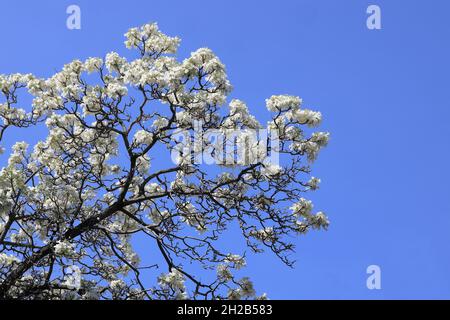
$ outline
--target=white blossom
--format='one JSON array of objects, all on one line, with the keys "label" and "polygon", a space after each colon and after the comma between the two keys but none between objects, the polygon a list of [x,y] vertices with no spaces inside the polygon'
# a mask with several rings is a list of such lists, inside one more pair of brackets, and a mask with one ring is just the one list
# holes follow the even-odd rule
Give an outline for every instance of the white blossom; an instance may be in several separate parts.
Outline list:
[{"label": "white blossom", "polygon": [[233,277],[228,265],[224,264],[219,264],[217,267],[217,274],[219,278],[219,279],[227,281],[232,279]]},{"label": "white blossom", "polygon": [[69,258],[74,256],[76,254],[74,248],[73,244],[65,240],[61,240],[63,241],[58,241],[54,247],[54,251],[56,255],[60,256],[69,257]]},{"label": "white blossom", "polygon": [[84,66],[84,67],[88,73],[91,73],[101,68],[103,61],[101,58],[89,58],[85,61]]},{"label": "white blossom", "polygon": [[107,68],[110,72],[119,72],[119,73],[123,71],[123,67],[125,66],[127,62],[125,58],[119,56],[119,54],[115,52],[111,52],[106,55],[105,62],[105,64]]},{"label": "white blossom", "polygon": [[274,95],[267,99],[266,100],[266,106],[269,111],[274,111],[272,112],[281,111],[285,111],[289,109],[290,108],[297,109],[301,106],[302,101],[299,97],[286,95]]},{"label": "white blossom", "polygon": [[5,253],[0,253],[0,267],[6,267],[11,265],[15,263],[19,263],[20,261],[21,260],[12,255],[9,255]]},{"label": "white blossom", "polygon": [[310,214],[312,209],[313,209],[313,205],[312,201],[308,200],[304,198],[300,198],[300,200],[291,207],[291,211],[292,210],[294,214],[306,216]]},{"label": "white blossom", "polygon": [[177,269],[173,268],[172,271],[166,274],[163,274],[160,276],[158,281],[160,286],[164,288],[170,287],[176,290],[184,291],[185,289],[185,278],[183,274]]},{"label": "white blossom", "polygon": [[136,145],[147,144],[151,144],[151,143],[153,139],[153,135],[150,133],[144,130],[140,130],[136,132],[134,136],[133,141]]},{"label": "white blossom", "polygon": [[112,280],[109,285],[110,287],[113,291],[118,292],[126,287],[126,283],[121,279],[115,279],[117,280]]},{"label": "white blossom", "polygon": [[262,167],[261,171],[262,175],[263,175],[268,178],[270,178],[274,176],[276,176],[282,172],[282,167],[278,165],[274,164],[266,164]]},{"label": "white blossom", "polygon": [[309,188],[313,190],[319,189],[318,188],[321,181],[321,179],[315,177],[311,177],[311,179],[306,183]]},{"label": "white blossom", "polygon": [[233,267],[234,268],[238,270],[245,266],[246,264],[245,259],[239,255],[235,254],[228,254],[224,261],[228,263],[231,263]]}]

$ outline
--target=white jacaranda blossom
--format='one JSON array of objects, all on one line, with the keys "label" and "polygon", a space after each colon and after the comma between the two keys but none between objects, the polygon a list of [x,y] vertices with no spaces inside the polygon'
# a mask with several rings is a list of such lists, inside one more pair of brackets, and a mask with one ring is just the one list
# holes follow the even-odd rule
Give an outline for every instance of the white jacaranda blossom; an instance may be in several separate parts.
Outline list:
[{"label": "white jacaranda blossom", "polygon": [[133,141],[136,145],[151,144],[151,143],[153,139],[153,135],[150,133],[144,130],[140,130],[136,132],[134,136]]},{"label": "white jacaranda blossom", "polygon": [[306,216],[310,214],[312,209],[313,209],[313,205],[312,201],[308,200],[304,198],[299,198],[301,199],[290,208],[296,216],[297,215],[302,216]]},{"label": "white jacaranda blossom", "polygon": [[242,294],[240,289],[233,289],[229,290],[227,297],[230,300],[238,300],[242,299]]},{"label": "white jacaranda blossom", "polygon": [[275,176],[279,175],[282,171],[282,167],[278,165],[269,163],[264,165],[261,170],[261,174],[267,178],[272,178]]},{"label": "white jacaranda blossom", "polygon": [[291,108],[295,110],[298,110],[302,102],[302,101],[299,97],[286,95],[274,95],[267,99],[266,100],[266,106],[269,111],[277,112],[278,111],[286,111],[290,109]]},{"label": "white jacaranda blossom", "polygon": [[111,173],[116,174],[120,172],[121,171],[121,167],[118,165],[112,165],[111,167],[110,165],[110,169]]},{"label": "white jacaranda blossom", "polygon": [[116,72],[121,73],[123,70],[124,72],[123,67],[125,66],[127,62],[125,58],[121,57],[118,53],[114,52],[111,52],[106,55],[105,62],[105,64],[107,68],[110,72]]},{"label": "white jacaranda blossom", "polygon": [[290,149],[295,152],[302,154],[306,154],[309,161],[312,162],[316,159],[320,150],[328,144],[329,137],[329,133],[320,132],[316,132],[312,134],[311,138],[292,143],[290,146]]},{"label": "white jacaranda blossom", "polygon": [[98,70],[102,67],[103,63],[103,60],[100,58],[89,58],[85,61],[84,66],[84,67],[88,73],[91,73]]},{"label": "white jacaranda blossom", "polygon": [[145,154],[137,158],[136,162],[136,166],[137,170],[141,173],[147,173],[151,165],[149,156]]},{"label": "white jacaranda blossom", "polygon": [[242,256],[235,254],[228,254],[225,259],[224,261],[227,263],[231,264],[231,265],[233,268],[238,270],[246,266],[246,262],[244,258]]},{"label": "white jacaranda blossom", "polygon": [[122,84],[121,84],[118,82],[109,82],[106,88],[106,95],[114,99],[116,99],[127,94],[128,90],[127,87]]},{"label": "white jacaranda blossom", "polygon": [[168,126],[169,122],[166,118],[160,117],[153,122],[152,126],[157,129],[160,129],[165,127]]},{"label": "white jacaranda blossom", "polygon": [[22,141],[23,142],[16,142],[12,148],[13,152],[10,156],[8,160],[8,164],[11,166],[19,164],[24,160],[25,153],[28,147],[28,145],[26,142]]},{"label": "white jacaranda blossom", "polygon": [[250,231],[250,236],[251,236],[261,241],[268,242],[275,242],[276,240],[276,233],[273,227],[265,227],[265,228],[258,230],[254,230]]},{"label": "white jacaranda blossom", "polygon": [[322,212],[319,212],[314,215],[310,217],[310,224],[314,227],[312,228],[318,229],[322,228],[327,229],[329,225],[329,221],[327,216]]},{"label": "white jacaranda blossom", "polygon": [[69,257],[73,257],[76,254],[73,244],[67,241],[58,241],[54,247],[54,251],[56,255],[71,258]]},{"label": "white jacaranda blossom", "polygon": [[241,296],[248,297],[253,297],[255,294],[254,286],[252,282],[248,277],[245,277],[241,279],[240,278],[239,283]]},{"label": "white jacaranda blossom", "polygon": [[16,263],[20,263],[20,259],[12,255],[9,255],[5,253],[0,253],[0,268],[3,267],[8,267]]},{"label": "white jacaranda blossom", "polygon": [[317,112],[306,109],[302,109],[298,110],[295,110],[291,113],[290,118],[299,122],[299,123],[308,125],[310,127],[314,127],[318,126],[321,122],[322,120],[322,116],[320,112]]},{"label": "white jacaranda blossom", "polygon": [[188,203],[183,203],[177,204],[178,211],[180,212],[182,220],[183,221],[188,225],[197,229],[197,231],[201,232],[205,232],[206,230],[206,222],[205,218],[195,207],[192,203],[186,202]]},{"label": "white jacaranda blossom", "polygon": [[248,128],[254,129],[261,128],[261,124],[258,121],[254,116],[250,114],[248,108],[245,103],[238,99],[234,99],[229,103],[230,109],[230,116],[224,121],[223,126],[229,128],[235,128],[242,125]]},{"label": "white jacaranda blossom", "polygon": [[112,280],[109,285],[111,289],[115,292],[118,292],[122,290],[126,287],[126,283],[121,279],[114,279],[116,280]]},{"label": "white jacaranda blossom", "polygon": [[228,281],[232,279],[233,277],[233,276],[230,269],[228,265],[224,264],[219,264],[217,267],[217,274],[220,280]]},{"label": "white jacaranda blossom", "polygon": [[170,219],[171,217],[170,213],[166,210],[161,211],[154,209],[156,210],[151,210],[151,211],[148,216],[154,224],[158,225],[165,221]]},{"label": "white jacaranda blossom", "polygon": [[144,188],[145,192],[149,194],[153,194],[163,192],[163,190],[161,186],[157,183],[148,183],[150,184],[146,184]]},{"label": "white jacaranda blossom", "polygon": [[321,179],[315,177],[311,177],[311,178],[306,184],[311,190],[315,190],[319,188],[319,185],[321,181]]},{"label": "white jacaranda blossom", "polygon": [[161,287],[165,288],[169,287],[175,290],[184,291],[185,289],[185,276],[177,269],[173,268],[172,271],[166,274],[163,274],[159,277],[158,282]]},{"label": "white jacaranda blossom", "polygon": [[125,44],[128,49],[139,47],[143,52],[152,56],[156,53],[160,54],[165,53],[175,53],[181,40],[177,37],[170,37],[160,32],[157,23],[153,23],[151,24],[147,24],[139,28],[130,28],[125,34],[126,39]]}]

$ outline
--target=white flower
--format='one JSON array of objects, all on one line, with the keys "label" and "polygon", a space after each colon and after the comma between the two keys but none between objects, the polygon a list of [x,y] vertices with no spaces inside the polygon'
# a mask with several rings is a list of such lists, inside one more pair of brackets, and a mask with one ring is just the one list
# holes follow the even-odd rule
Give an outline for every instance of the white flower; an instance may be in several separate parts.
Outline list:
[{"label": "white flower", "polygon": [[173,268],[171,272],[166,274],[162,274],[159,278],[158,280],[159,285],[163,288],[167,288],[170,287],[176,290],[184,291],[185,289],[185,278],[183,274],[178,270],[174,268]]},{"label": "white flower", "polygon": [[126,39],[125,44],[127,48],[134,48],[139,46],[144,48],[143,44],[145,43],[145,52],[150,55],[157,53],[175,53],[177,49],[180,42],[180,39],[176,37],[170,37],[160,32],[156,23],[152,23],[150,24],[146,24],[139,28],[130,28],[125,35]]},{"label": "white flower", "polygon": [[127,39],[125,42],[126,47],[130,49],[130,48],[134,48],[138,46],[141,41],[141,35],[138,28],[130,28],[126,34],[125,32],[125,36]]},{"label": "white flower", "polygon": [[151,220],[152,220],[154,224],[159,224],[170,217],[170,213],[166,210],[162,211],[155,210],[151,210],[150,214],[148,215]]},{"label": "white flower", "polygon": [[281,173],[282,169],[279,165],[273,164],[264,164],[261,170],[261,174],[267,178],[270,178],[276,176]]},{"label": "white flower", "polygon": [[18,164],[20,164],[24,158],[25,153],[28,147],[28,145],[26,142],[22,141],[23,142],[17,142],[12,146],[13,151],[8,160],[8,164],[11,166]]},{"label": "white flower", "polygon": [[311,162],[315,160],[321,148],[325,147],[328,143],[329,137],[329,133],[323,132],[316,132],[312,134],[310,139],[299,142],[293,142],[290,147],[290,149],[296,152],[302,153],[306,153],[309,161]]},{"label": "white flower", "polygon": [[237,99],[233,99],[229,104],[230,108],[230,116],[224,121],[223,126],[226,127],[231,128],[235,127],[238,123],[240,123],[248,127],[253,129],[260,128],[261,126],[254,116],[250,114],[248,109],[244,102]]},{"label": "white flower", "polygon": [[20,259],[12,255],[8,255],[5,253],[0,253],[0,267],[7,267],[15,263],[19,263],[20,261]]},{"label": "white flower", "polygon": [[255,292],[253,284],[248,277],[244,277],[239,281],[240,289],[240,294],[243,296],[247,297],[251,297],[255,295]]},{"label": "white flower", "polygon": [[300,200],[292,206],[291,206],[290,210],[291,209],[295,215],[301,215],[305,216],[310,214],[313,207],[312,201],[308,200],[304,198],[300,198]]},{"label": "white flower", "polygon": [[302,109],[300,110],[296,110],[292,112],[292,118],[297,121],[301,124],[305,124],[309,126],[310,127],[314,127],[320,124],[322,119],[322,116],[320,112],[317,112],[306,109]]},{"label": "white flower", "polygon": [[106,55],[105,62],[105,64],[107,68],[110,72],[114,71],[119,72],[123,71],[123,67],[126,63],[126,59],[122,57],[119,56],[117,52],[111,52]]},{"label": "white flower", "polygon": [[84,67],[88,73],[91,73],[101,68],[103,61],[101,58],[89,58],[85,61],[84,66]]},{"label": "white flower", "polygon": [[137,170],[141,173],[147,173],[151,165],[150,160],[150,158],[145,153],[145,155],[138,157],[136,161],[136,166]]},{"label": "white flower", "polygon": [[316,132],[314,133],[313,133],[310,140],[313,142],[315,142],[319,147],[323,147],[327,145],[329,140],[330,134],[326,132]]},{"label": "white flower", "polygon": [[255,300],[268,300],[267,294],[265,293],[264,293],[261,295],[256,297]]},{"label": "white flower", "polygon": [[[79,280],[81,291],[60,290],[44,293],[59,298],[103,298],[109,294],[112,298],[144,298],[147,291],[151,296],[181,299],[198,298],[194,283],[184,284],[189,275],[180,269],[182,261],[174,258],[171,271],[158,277],[157,288],[140,288],[130,277],[133,268],[140,265],[139,255],[133,249],[131,240],[138,234],[164,239],[171,234],[182,242],[180,247],[168,240],[165,244],[176,253],[197,259],[200,264],[210,262],[216,266],[203,265],[212,273],[211,283],[220,285],[209,294],[220,298],[234,285],[228,296],[232,299],[255,298],[255,291],[249,278],[238,280],[233,273],[247,265],[243,256],[232,254],[224,255],[215,249],[215,241],[235,217],[247,226],[243,232],[249,246],[276,245],[285,226],[286,236],[297,231],[304,234],[307,230],[327,228],[329,221],[324,213],[312,214],[312,202],[303,198],[291,207],[292,212],[273,206],[285,204],[298,191],[318,188],[320,180],[313,177],[307,182],[292,181],[301,186],[288,186],[285,172],[306,169],[303,158],[313,161],[328,142],[329,133],[315,132],[308,139],[305,126],[317,126],[321,120],[320,112],[303,109],[300,97],[276,94],[265,101],[272,114],[267,124],[271,132],[259,131],[261,125],[243,101],[234,99],[227,105],[232,87],[227,76],[225,66],[210,48],[199,48],[182,61],[175,55],[180,39],[162,34],[156,24],[147,24],[141,27],[128,29],[124,45],[136,49],[137,58],[129,62],[114,51],[102,58],[91,57],[83,61],[74,60],[46,80],[23,74],[0,75],[0,125],[14,136],[14,127],[28,127],[31,135],[40,134],[32,128],[45,123],[47,136],[29,151],[25,142],[16,142],[0,171],[0,230],[12,244],[0,253],[0,269],[11,270],[35,251],[29,244],[34,243],[38,246],[50,246],[49,256],[56,256],[54,272],[61,273],[68,260],[83,265],[83,274],[89,274],[88,279]],[[51,260],[44,258],[29,268],[37,272],[28,272],[8,294],[12,298],[26,290],[26,286],[42,282]],[[218,170],[209,170],[196,162],[208,146],[211,160],[219,164]],[[259,223],[254,223],[251,211],[268,212]],[[108,241],[95,227],[104,228],[114,240],[114,247]],[[14,101],[24,96],[31,96],[31,107],[17,108],[29,101]],[[73,238],[62,236],[74,228],[84,233]],[[12,211],[27,219],[9,223]],[[278,164],[272,155],[282,152],[287,158]],[[279,191],[276,199],[268,195],[267,185]],[[157,159],[158,168],[152,172],[153,159]],[[91,252],[93,241],[98,244],[97,252]],[[199,281],[209,280],[210,276],[205,274]],[[199,131],[205,132],[198,144]],[[250,203],[238,203],[250,197]],[[30,136],[32,142],[40,137]]]},{"label": "white flower", "polygon": [[69,257],[69,258],[74,256],[76,254],[74,248],[74,247],[71,243],[66,240],[58,241],[54,248],[54,251],[56,255],[60,256]]},{"label": "white flower", "polygon": [[118,174],[120,172],[121,168],[119,165],[111,165],[110,168],[111,173],[116,174]]},{"label": "white flower", "polygon": [[233,267],[234,268],[238,270],[245,266],[246,264],[245,259],[239,255],[233,254],[228,254],[226,258],[223,260],[227,263],[231,263]]},{"label": "white flower", "polygon": [[149,183],[145,185],[144,189],[146,193],[151,194],[158,193],[163,191],[162,187],[159,184],[155,183]]},{"label": "white flower", "polygon": [[272,112],[281,111],[285,111],[289,109],[289,108],[298,109],[303,101],[298,97],[297,96],[281,95],[274,95],[267,99],[266,100],[266,106],[269,111],[274,111]]},{"label": "white flower", "polygon": [[154,121],[152,125],[154,128],[159,129],[160,129],[167,126],[169,122],[166,118],[160,117]]},{"label": "white flower", "polygon": [[114,99],[116,99],[127,94],[128,90],[125,86],[117,82],[109,82],[106,88],[106,95]]},{"label": "white flower", "polygon": [[18,153],[22,153],[25,152],[29,145],[25,142],[23,141],[21,142],[16,142],[12,148],[14,152]]},{"label": "white flower", "polygon": [[233,277],[228,265],[223,264],[219,264],[217,267],[217,274],[219,278],[220,279],[226,281],[231,280]]},{"label": "white flower", "polygon": [[147,144],[147,145],[151,143],[153,139],[153,135],[150,133],[144,130],[140,130],[136,132],[134,136],[133,141],[135,145]]},{"label": "white flower", "polygon": [[181,203],[177,204],[178,211],[179,211],[182,217],[182,221],[183,221],[188,225],[194,227],[200,232],[205,232],[206,230],[206,222],[204,216],[196,210],[195,206],[188,202],[184,203]]},{"label": "white flower", "polygon": [[322,229],[327,229],[329,225],[329,221],[327,216],[322,212],[319,212],[309,218],[309,221],[313,228],[317,229],[324,228]]},{"label": "white flower", "polygon": [[261,241],[274,242],[275,242],[277,238],[274,230],[273,227],[265,227],[264,229],[256,230],[252,230],[249,235]]},{"label": "white flower", "polygon": [[315,177],[311,177],[311,178],[306,184],[308,185],[311,190],[315,190],[319,188],[319,185],[321,181],[320,179]]},{"label": "white flower", "polygon": [[112,290],[116,292],[118,292],[120,291],[126,287],[126,283],[121,279],[116,279],[118,280],[112,280],[109,285]]},{"label": "white flower", "polygon": [[242,298],[242,294],[240,289],[230,289],[228,293],[228,297],[226,297],[230,300],[240,300]]}]

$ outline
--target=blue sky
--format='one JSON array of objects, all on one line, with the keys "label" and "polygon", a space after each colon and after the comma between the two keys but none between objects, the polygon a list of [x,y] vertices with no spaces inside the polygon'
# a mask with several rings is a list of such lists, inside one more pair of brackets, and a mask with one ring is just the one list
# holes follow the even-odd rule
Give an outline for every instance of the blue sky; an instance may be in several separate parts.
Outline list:
[{"label": "blue sky", "polygon": [[[130,27],[157,20],[163,32],[183,38],[179,57],[184,57],[199,47],[210,46],[226,65],[230,79],[235,88],[231,97],[245,100],[255,116],[267,118],[264,99],[273,94],[299,94],[308,107],[322,111],[324,118],[323,129],[333,133],[329,147],[324,150],[314,168],[314,174],[322,179],[321,189],[312,196],[317,209],[326,211],[332,223],[328,232],[311,233],[297,240],[296,269],[289,269],[269,254],[249,258],[247,272],[256,283],[258,291],[267,292],[270,298],[304,299],[319,298],[387,299],[450,298],[450,200],[450,154],[449,141],[450,93],[448,89],[450,70],[450,23],[448,17],[450,3],[444,0],[426,1],[349,0],[345,1],[322,0],[236,1],[219,2],[207,1],[18,1],[3,3],[0,12],[1,45],[0,54],[0,73],[31,72],[41,77],[49,76],[73,59],[100,56],[113,50],[124,54],[123,33]],[[382,30],[368,30],[366,26],[366,8],[371,4],[379,4],[382,14]],[[372,264],[380,265],[382,272],[382,290],[366,289],[366,267]],[[66,7],[71,4],[80,5],[82,14],[82,30],[66,29]]]}]

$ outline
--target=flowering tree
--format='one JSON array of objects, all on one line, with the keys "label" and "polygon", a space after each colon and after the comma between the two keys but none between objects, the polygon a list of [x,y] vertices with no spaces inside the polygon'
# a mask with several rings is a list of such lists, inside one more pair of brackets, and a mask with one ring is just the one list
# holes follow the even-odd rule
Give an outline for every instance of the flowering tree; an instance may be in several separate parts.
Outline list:
[{"label": "flowering tree", "polygon": [[[239,130],[241,140],[249,131],[263,127],[242,101],[233,100],[224,108],[231,89],[224,66],[210,49],[200,48],[180,63],[175,56],[180,39],[162,34],[155,23],[132,29],[126,33],[126,47],[137,51],[137,58],[129,61],[113,51],[102,58],[90,58],[83,62],[76,59],[47,80],[28,74],[0,75],[0,142],[10,130],[45,131],[49,134],[31,148],[26,142],[16,142],[0,173],[0,298],[37,299],[225,299],[258,298],[249,277],[237,277],[237,270],[245,266],[245,248],[252,252],[270,250],[290,267],[289,253],[294,248],[288,237],[329,226],[325,214],[312,212],[312,203],[302,197],[305,192],[316,189],[320,180],[310,176],[310,164],[328,140],[328,133],[306,132],[306,128],[318,126],[322,114],[301,107],[302,99],[292,96],[271,96],[265,103],[273,118],[266,126],[278,135],[277,151],[280,155],[280,165],[264,161],[264,151],[247,144],[251,151],[245,161],[209,166],[192,161],[191,152],[179,151],[176,161],[164,161],[166,167],[151,165],[167,150],[177,148],[177,132],[195,132],[195,121],[202,121],[201,131],[214,130],[221,132],[232,129]],[[229,227],[241,230],[244,251],[230,253],[223,242]],[[32,95],[32,104],[28,109],[20,108],[21,95]],[[145,251],[140,254],[133,248],[134,238],[145,244]],[[152,263],[143,262],[147,256],[161,256]],[[200,149],[211,146],[202,141]]]}]

